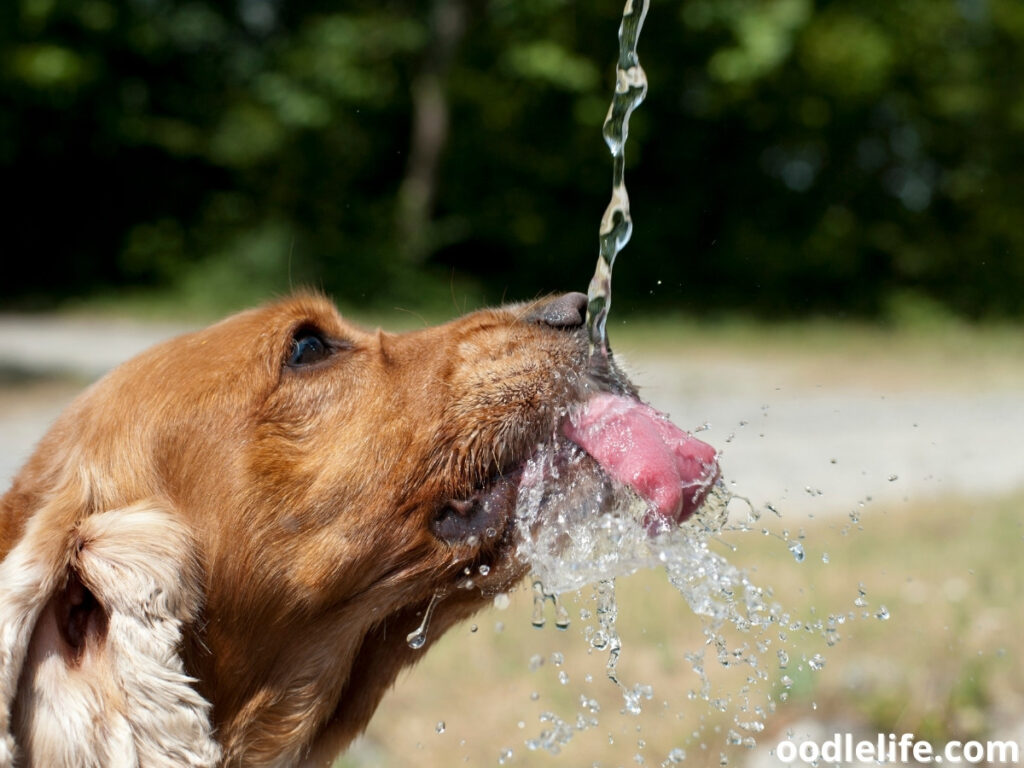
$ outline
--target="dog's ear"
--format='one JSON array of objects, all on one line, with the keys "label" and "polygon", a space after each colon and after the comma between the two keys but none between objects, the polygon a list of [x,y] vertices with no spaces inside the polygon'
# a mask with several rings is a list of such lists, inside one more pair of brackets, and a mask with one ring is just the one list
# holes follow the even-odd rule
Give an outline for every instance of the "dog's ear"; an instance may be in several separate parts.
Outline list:
[{"label": "dog's ear", "polygon": [[27,520],[21,539],[0,564],[0,768],[16,764],[24,766],[215,766],[221,751],[212,736],[208,704],[194,689],[179,655],[183,628],[195,620],[201,604],[201,575],[190,533],[166,504],[153,499],[114,510],[83,514],[83,493],[72,491],[54,495]]}]

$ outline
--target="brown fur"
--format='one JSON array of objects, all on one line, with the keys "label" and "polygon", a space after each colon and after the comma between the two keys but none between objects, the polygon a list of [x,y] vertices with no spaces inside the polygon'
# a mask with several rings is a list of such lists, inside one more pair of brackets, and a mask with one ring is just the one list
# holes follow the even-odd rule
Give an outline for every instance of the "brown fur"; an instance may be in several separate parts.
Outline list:
[{"label": "brown fur", "polygon": [[[344,321],[326,300],[308,294],[235,316],[207,329],[161,345],[118,368],[79,397],[48,433],[0,503],[0,560],[36,563],[39,569],[10,565],[14,582],[30,571],[37,587],[11,588],[8,608],[0,608],[0,674],[27,686],[42,647],[60,647],[51,618],[78,606],[77,579],[94,594],[102,621],[87,617],[84,644],[62,648],[69,669],[110,644],[108,585],[84,566],[93,545],[82,532],[88,517],[118,510],[144,504],[160,511],[153,531],[182,529],[181,580],[198,568],[199,597],[137,619],[181,631],[181,660],[197,691],[212,707],[210,715],[225,765],[326,764],[362,730],[399,670],[421,656],[405,642],[434,594],[442,594],[430,626],[428,643],[518,579],[523,569],[512,555],[510,474],[555,430],[560,409],[581,398],[594,379],[586,371],[586,339],[579,322],[544,323],[544,303],[477,312],[448,324],[399,335],[364,331]],[[469,498],[479,488],[498,488],[500,515],[466,523],[473,536],[441,536],[432,526],[449,500]],[[337,347],[327,360],[300,368],[286,364],[297,328],[316,329]],[[463,569],[486,563],[492,570],[471,589],[459,588]],[[23,712],[10,725],[16,749],[21,749]],[[22,690],[12,708],[32,709],[33,696]],[[37,620],[32,649],[18,647]],[[0,741],[8,723],[0,701]],[[162,594],[159,572],[146,582]],[[182,581],[182,602],[193,593]]]}]

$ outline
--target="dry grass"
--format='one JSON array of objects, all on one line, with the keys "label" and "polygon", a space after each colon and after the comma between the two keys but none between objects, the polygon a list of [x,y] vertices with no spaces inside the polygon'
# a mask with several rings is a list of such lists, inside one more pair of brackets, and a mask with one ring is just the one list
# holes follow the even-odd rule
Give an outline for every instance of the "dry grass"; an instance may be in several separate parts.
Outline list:
[{"label": "dry grass", "polygon": [[[758,742],[774,745],[789,722],[810,717],[856,724],[872,732],[910,732],[936,740],[983,737],[1024,719],[1024,665],[1022,661],[1024,568],[1019,560],[1024,529],[1024,496],[995,502],[956,500],[889,513],[875,509],[858,526],[847,519],[775,522],[776,529],[804,527],[807,559],[797,564],[781,539],[749,532],[729,535],[729,559],[745,567],[756,584],[773,587],[777,601],[805,622],[846,614],[839,643],[829,648],[818,632],[789,631],[789,667],[778,669],[776,629],[761,638],[773,642],[758,658],[769,680],[753,687],[748,708],[774,700],[777,706]],[[603,675],[605,656],[589,652],[578,618],[568,632],[531,628],[528,590],[517,592],[508,611],[488,610],[476,618],[476,632],[467,624],[443,637],[385,701],[365,736],[338,766],[496,766],[503,748],[514,752],[508,766],[622,766],[662,764],[671,749],[685,748],[689,765],[717,765],[724,750],[734,762],[744,754],[744,747],[725,747],[730,727],[745,736],[733,722],[756,719],[743,711],[743,686],[750,667],[712,671],[714,695],[731,699],[724,713],[687,695],[700,684],[684,655],[704,647],[700,624],[661,573],[644,572],[619,581],[620,630],[624,642],[619,677],[626,683],[652,684],[655,693],[639,716],[622,713],[622,695]],[[559,756],[527,749],[525,742],[551,726],[539,720],[548,711],[574,724],[581,694],[600,702],[599,725],[576,734]],[[822,653],[825,667],[813,672],[802,658]],[[584,596],[569,600],[572,615],[591,605]],[[730,635],[730,650],[753,639],[735,632]],[[793,679],[787,701],[781,701],[783,674]],[[869,605],[855,606],[861,584]],[[875,618],[883,605],[889,610],[889,620]],[[556,652],[565,655],[561,667],[551,661]],[[716,667],[713,653],[707,653],[708,667]]]}]

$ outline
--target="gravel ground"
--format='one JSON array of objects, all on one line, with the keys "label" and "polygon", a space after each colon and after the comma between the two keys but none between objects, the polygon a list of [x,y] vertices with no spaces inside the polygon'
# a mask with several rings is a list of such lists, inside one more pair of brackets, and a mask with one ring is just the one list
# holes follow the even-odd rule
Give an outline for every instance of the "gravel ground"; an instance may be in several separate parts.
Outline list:
[{"label": "gravel ground", "polygon": [[[1010,375],[990,384],[983,376],[954,388],[928,384],[929,375],[917,376],[913,387],[875,383],[863,375],[847,386],[840,375],[827,385],[787,367],[786,360],[755,359],[726,351],[704,360],[683,354],[632,354],[629,365],[646,398],[691,431],[707,424],[702,436],[723,451],[723,471],[735,490],[759,506],[769,502],[788,515],[840,514],[883,503],[887,506],[933,498],[1006,494],[1024,486],[1024,382]],[[176,326],[53,317],[0,317],[0,484],[5,488],[47,426],[85,384],[154,343],[186,330]]]}]

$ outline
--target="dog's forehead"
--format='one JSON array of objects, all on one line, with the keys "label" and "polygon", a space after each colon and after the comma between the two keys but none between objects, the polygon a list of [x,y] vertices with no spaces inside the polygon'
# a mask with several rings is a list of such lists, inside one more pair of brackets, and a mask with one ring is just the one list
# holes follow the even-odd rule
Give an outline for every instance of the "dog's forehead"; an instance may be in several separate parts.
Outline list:
[{"label": "dog's forehead", "polygon": [[285,332],[299,326],[308,325],[315,326],[329,333],[348,329],[352,325],[343,319],[333,303],[324,297],[314,294],[302,294],[275,303],[253,311],[252,324],[255,330],[263,332],[277,330]]},{"label": "dog's forehead", "polygon": [[302,294],[233,315],[192,335],[187,346],[193,352],[198,344],[209,352],[213,347],[235,357],[231,350],[255,361],[268,356],[275,358],[282,354],[292,334],[300,328],[314,329],[328,336],[344,338],[360,333],[359,327],[343,319],[330,300],[315,294]]}]

